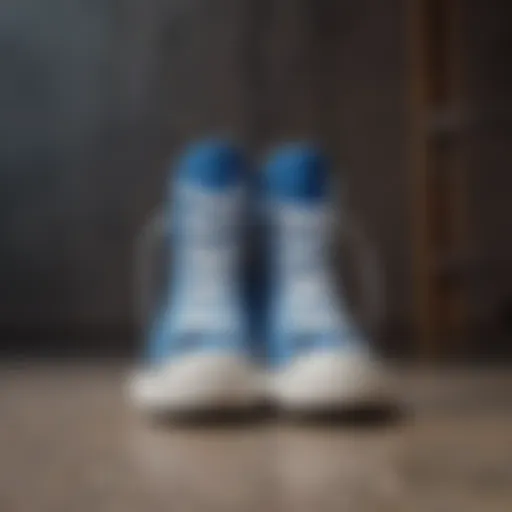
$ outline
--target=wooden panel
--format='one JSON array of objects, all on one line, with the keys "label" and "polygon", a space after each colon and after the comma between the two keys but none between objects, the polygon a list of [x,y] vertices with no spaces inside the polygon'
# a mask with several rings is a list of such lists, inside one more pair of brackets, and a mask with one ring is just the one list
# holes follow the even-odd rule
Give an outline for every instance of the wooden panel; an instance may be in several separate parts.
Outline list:
[{"label": "wooden panel", "polygon": [[431,122],[436,112],[448,108],[463,111],[463,71],[461,61],[461,11],[459,3],[455,0],[444,2],[440,0],[417,0],[409,4],[409,22],[411,86],[412,137],[411,152],[413,224],[416,302],[416,320],[419,354],[428,357],[439,357],[459,350],[465,337],[466,319],[465,288],[461,273],[467,258],[466,172],[463,160],[463,143],[457,136],[449,140],[444,139],[431,129]]}]

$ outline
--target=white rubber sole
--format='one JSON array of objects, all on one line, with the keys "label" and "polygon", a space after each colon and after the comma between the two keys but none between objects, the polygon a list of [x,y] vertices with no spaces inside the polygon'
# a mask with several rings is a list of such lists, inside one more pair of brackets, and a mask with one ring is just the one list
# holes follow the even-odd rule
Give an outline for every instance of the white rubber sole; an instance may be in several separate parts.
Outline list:
[{"label": "white rubber sole", "polygon": [[288,410],[309,411],[344,408],[368,404],[377,404],[389,401],[391,393],[382,368],[379,364],[366,356],[341,353],[320,353],[301,357],[287,367],[270,377],[270,384],[271,392],[278,406]]},{"label": "white rubber sole", "polygon": [[129,380],[128,389],[130,400],[137,408],[150,413],[158,413],[205,410],[227,408],[244,408],[256,405],[261,398],[261,378],[255,368],[247,361],[234,355],[218,354],[199,354],[175,359],[157,369],[137,371]]}]

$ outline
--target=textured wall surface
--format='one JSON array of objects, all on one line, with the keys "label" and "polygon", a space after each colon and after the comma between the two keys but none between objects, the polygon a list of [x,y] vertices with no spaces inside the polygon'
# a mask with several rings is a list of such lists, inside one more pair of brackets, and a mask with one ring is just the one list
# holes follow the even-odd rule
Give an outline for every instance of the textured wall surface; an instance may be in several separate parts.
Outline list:
[{"label": "textured wall surface", "polygon": [[469,2],[466,16],[468,55],[466,64],[468,73],[467,94],[475,120],[468,132],[467,148],[470,201],[470,230],[473,258],[478,262],[473,280],[472,306],[476,320],[484,329],[477,340],[483,351],[511,353],[510,336],[512,332],[512,256],[510,203],[512,152],[512,71],[509,56],[512,50],[512,33],[511,28],[512,4],[504,0],[493,0],[485,3],[474,1]]},{"label": "textured wall surface", "polygon": [[131,274],[133,238],[146,217],[162,196],[167,160],[188,137],[221,130],[236,133],[258,152],[274,142],[295,136],[320,136],[335,155],[351,205],[362,218],[382,257],[388,282],[387,298],[390,321],[402,321],[409,314],[410,290],[407,207],[404,162],[405,102],[403,20],[400,1],[327,2],[312,0],[173,0],[129,0],[94,2],[75,0],[5,0],[0,7],[0,49],[2,68],[0,87],[0,211],[0,322],[12,325],[70,324],[83,325],[129,325],[133,319]]}]

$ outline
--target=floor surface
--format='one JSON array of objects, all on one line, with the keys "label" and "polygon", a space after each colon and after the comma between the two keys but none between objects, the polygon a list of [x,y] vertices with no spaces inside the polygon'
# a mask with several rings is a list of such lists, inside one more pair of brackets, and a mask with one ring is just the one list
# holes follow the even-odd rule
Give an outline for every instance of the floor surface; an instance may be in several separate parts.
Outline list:
[{"label": "floor surface", "polygon": [[0,512],[162,511],[195,512],[235,511],[316,512],[425,511],[510,512],[512,508],[512,372],[507,370],[401,369],[395,373],[401,396],[409,412],[395,421],[374,424],[340,423],[297,424],[289,420],[269,418],[255,423],[182,426],[148,424],[125,404],[122,385],[127,369],[122,364],[3,364],[0,368]]}]

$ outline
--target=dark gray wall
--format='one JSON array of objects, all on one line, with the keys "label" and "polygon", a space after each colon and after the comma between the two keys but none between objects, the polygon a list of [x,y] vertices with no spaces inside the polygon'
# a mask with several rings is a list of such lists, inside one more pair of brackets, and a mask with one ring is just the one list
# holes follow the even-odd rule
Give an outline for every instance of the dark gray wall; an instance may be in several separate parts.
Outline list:
[{"label": "dark gray wall", "polygon": [[512,240],[510,236],[512,227],[510,197],[512,186],[512,69],[510,62],[512,47],[512,4],[504,0],[481,2],[475,0],[468,3],[467,14],[467,40],[468,98],[475,120],[467,134],[467,147],[470,187],[471,240],[475,259],[478,263],[475,274],[472,301],[475,316],[478,322],[483,324],[484,332],[480,337],[479,343],[485,347],[505,348],[510,353],[510,336],[512,332]]},{"label": "dark gray wall", "polygon": [[388,323],[407,323],[410,311],[410,273],[405,168],[405,53],[402,3],[398,1],[239,0],[111,0],[88,2],[77,0],[5,0],[0,7],[0,48],[2,71],[0,83],[0,197],[1,213],[0,320],[4,325],[130,325],[133,319],[131,277],[132,246],[135,234],[148,214],[162,197],[167,159],[190,137],[224,129],[242,136],[255,151],[291,136],[320,136],[335,156],[353,209],[360,215],[383,260],[387,281]]}]

